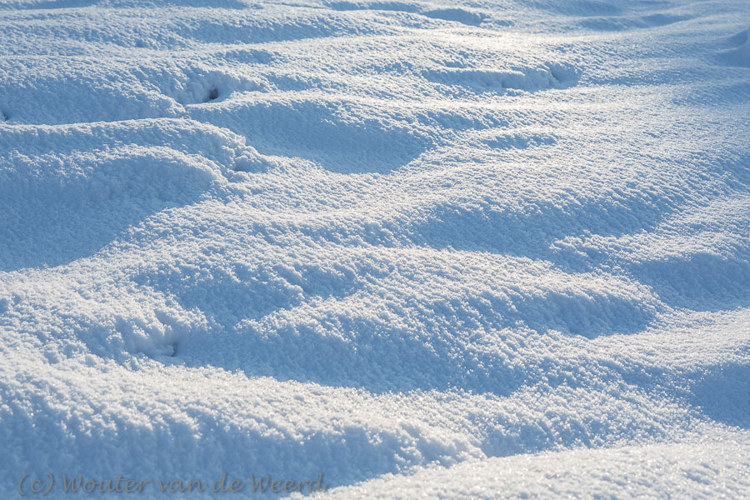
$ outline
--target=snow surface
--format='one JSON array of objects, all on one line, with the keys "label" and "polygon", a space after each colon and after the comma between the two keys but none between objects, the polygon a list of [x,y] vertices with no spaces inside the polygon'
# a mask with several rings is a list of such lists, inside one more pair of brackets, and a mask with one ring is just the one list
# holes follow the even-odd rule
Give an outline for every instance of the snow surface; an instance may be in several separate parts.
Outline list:
[{"label": "snow surface", "polygon": [[[63,494],[61,475],[105,479],[212,481],[222,475],[247,481],[251,475],[310,482],[324,473],[325,498],[674,497],[750,498],[750,3],[743,0],[466,0],[460,1],[2,0],[0,12],[0,498],[12,498],[49,473],[57,480],[48,498],[83,496]],[[237,495],[195,491],[189,498],[260,496],[247,489]],[[183,497],[150,487],[139,498]]]}]

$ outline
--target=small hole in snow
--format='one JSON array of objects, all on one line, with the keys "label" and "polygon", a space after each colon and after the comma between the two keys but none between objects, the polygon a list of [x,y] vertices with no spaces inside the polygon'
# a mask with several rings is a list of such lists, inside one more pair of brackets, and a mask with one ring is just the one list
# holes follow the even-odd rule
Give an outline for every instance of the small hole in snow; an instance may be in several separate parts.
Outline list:
[{"label": "small hole in snow", "polygon": [[217,88],[216,87],[212,87],[209,91],[207,101],[211,101],[216,100],[219,96],[219,92]]}]

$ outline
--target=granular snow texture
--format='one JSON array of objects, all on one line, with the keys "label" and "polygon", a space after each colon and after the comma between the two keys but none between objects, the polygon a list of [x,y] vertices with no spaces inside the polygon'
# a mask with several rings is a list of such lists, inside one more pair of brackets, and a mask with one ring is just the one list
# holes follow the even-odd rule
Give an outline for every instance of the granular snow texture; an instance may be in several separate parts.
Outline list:
[{"label": "granular snow texture", "polygon": [[[750,3],[743,0],[466,0],[458,1],[2,0],[0,15],[0,497],[35,496],[32,488],[49,487],[49,498],[108,495],[71,491],[70,477],[93,489],[128,480],[146,481],[138,498],[223,498],[294,496],[325,488],[322,498],[681,497],[750,498]],[[211,487],[224,474],[245,488],[235,495]],[[255,481],[264,478],[295,482],[280,492]],[[192,481],[193,492],[174,492]]]}]

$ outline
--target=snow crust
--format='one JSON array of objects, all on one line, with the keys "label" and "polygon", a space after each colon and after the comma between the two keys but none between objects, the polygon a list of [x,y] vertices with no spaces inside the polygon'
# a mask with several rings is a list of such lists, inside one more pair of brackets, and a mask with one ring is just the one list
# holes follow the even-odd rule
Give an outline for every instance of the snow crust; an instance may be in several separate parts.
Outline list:
[{"label": "snow crust", "polygon": [[[143,0],[5,0],[0,7],[0,497],[15,498],[22,477],[57,479],[50,498],[64,497],[60,475],[153,481],[140,498],[162,498],[156,480],[213,481],[222,474],[248,482],[250,475],[302,481],[325,475],[325,498],[672,497],[750,498],[750,4],[741,0],[665,1],[568,0],[355,1]],[[179,494],[191,498],[232,497],[210,491]],[[252,493],[249,486],[237,496],[277,497],[278,492]]]}]

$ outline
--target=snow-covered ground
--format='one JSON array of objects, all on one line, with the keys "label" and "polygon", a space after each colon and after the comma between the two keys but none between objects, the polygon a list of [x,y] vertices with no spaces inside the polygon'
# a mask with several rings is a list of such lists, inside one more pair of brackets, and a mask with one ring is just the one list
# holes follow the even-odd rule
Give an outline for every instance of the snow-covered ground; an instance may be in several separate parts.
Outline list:
[{"label": "snow-covered ground", "polygon": [[278,0],[1,0],[0,5],[0,498],[102,496],[64,491],[71,477],[120,487],[111,498],[129,497],[127,481],[143,481],[139,498],[184,497],[184,493],[160,493],[160,480],[171,490],[195,480],[190,498],[259,497],[257,478],[290,481],[305,494],[324,485],[323,498],[673,497],[750,498],[750,2],[743,0],[553,0],[377,1]]}]

